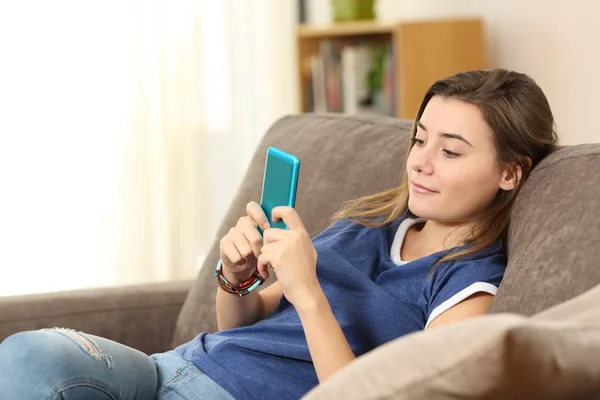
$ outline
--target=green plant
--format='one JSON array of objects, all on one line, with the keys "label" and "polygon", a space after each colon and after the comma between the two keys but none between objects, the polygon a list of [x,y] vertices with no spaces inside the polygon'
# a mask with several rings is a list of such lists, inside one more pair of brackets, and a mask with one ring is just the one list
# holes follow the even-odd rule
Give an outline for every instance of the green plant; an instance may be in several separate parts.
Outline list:
[{"label": "green plant", "polygon": [[331,0],[331,5],[333,13],[334,19],[335,22],[357,20],[374,19],[375,17],[373,7],[374,9],[374,0]]},{"label": "green plant", "polygon": [[385,63],[386,51],[385,46],[376,46],[371,51],[371,69],[367,77],[367,85],[371,91],[378,90],[382,89],[383,85]]}]

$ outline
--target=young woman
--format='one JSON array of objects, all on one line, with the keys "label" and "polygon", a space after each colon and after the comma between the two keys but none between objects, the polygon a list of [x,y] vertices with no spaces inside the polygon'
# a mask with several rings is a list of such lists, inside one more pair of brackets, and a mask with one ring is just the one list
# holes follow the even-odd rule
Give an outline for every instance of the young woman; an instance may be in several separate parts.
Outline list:
[{"label": "young woman", "polygon": [[[526,75],[499,69],[464,72],[434,83],[426,94],[417,114],[402,182],[397,188],[348,202],[336,215],[336,222],[311,241],[296,210],[280,206],[273,211],[274,219],[283,219],[290,230],[271,229],[258,204],[249,203],[245,215],[220,242],[221,261],[215,273],[220,288],[217,295],[218,333],[203,333],[177,349],[149,357],[133,349],[105,339],[65,329],[24,332],[8,337],[0,346],[0,399],[233,399],[295,399],[373,348],[409,333],[448,324],[486,313],[506,267],[505,238],[511,209],[519,190],[533,167],[557,145],[552,113],[543,91]],[[263,291],[253,290],[270,273],[275,273],[277,281]],[[262,239],[256,225],[265,229]]]}]

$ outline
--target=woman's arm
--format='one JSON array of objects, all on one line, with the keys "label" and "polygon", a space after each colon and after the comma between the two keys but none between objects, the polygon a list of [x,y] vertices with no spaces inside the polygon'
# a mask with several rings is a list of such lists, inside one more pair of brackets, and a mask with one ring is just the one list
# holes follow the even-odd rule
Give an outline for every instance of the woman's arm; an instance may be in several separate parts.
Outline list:
[{"label": "woman's arm", "polygon": [[311,297],[312,301],[305,304],[301,307],[296,308],[303,326],[309,349],[320,384],[324,382],[336,372],[348,364],[356,358],[347,341],[341,328],[338,323],[324,294],[322,291]]},{"label": "woman's arm", "polygon": [[219,331],[250,325],[261,320],[274,311],[283,293],[281,286],[278,282],[275,282],[268,287],[260,291],[254,291],[243,297],[228,293],[219,288],[217,292],[216,302],[217,322]]},{"label": "woman's arm", "polygon": [[427,329],[461,321],[465,319],[481,315],[487,314],[489,310],[494,297],[492,294],[485,292],[478,292],[452,307],[438,316],[428,325]]},{"label": "woman's arm", "polygon": [[[325,381],[336,372],[348,364],[356,358],[333,314],[325,295],[321,293],[313,297],[315,301],[297,310],[305,332],[310,352],[320,383]],[[486,314],[489,309],[494,296],[488,293],[481,292],[473,295],[441,314],[430,323],[428,328],[440,326],[458,322],[468,318]]]},{"label": "woman's arm", "polygon": [[[222,274],[230,282],[237,282],[246,280],[255,268],[262,246],[262,238],[257,228],[258,225],[265,229],[269,228],[268,220],[259,204],[255,202],[249,202],[246,207],[247,216],[239,219],[235,227],[231,229],[220,241],[220,255],[222,262]],[[225,291],[219,287],[216,297],[216,309],[218,329],[223,330],[250,325],[262,319],[273,311],[282,295],[283,291],[280,284],[276,282],[260,292],[254,291],[243,297]],[[259,271],[266,280],[268,277],[268,270]]]},{"label": "woman's arm", "polygon": [[[305,332],[310,352],[320,384],[336,372],[348,364],[356,358],[349,345],[337,321],[322,290],[320,293],[311,297],[315,300],[297,309]],[[469,318],[486,314],[489,309],[494,296],[488,293],[481,292],[473,295],[441,314],[430,323],[428,328],[435,327],[457,322]]]},{"label": "woman's arm", "polygon": [[260,271],[268,266],[274,269],[286,299],[294,306],[300,318],[319,381],[323,382],[340,369],[355,359],[354,355],[334,315],[318,280],[316,272],[317,254],[310,237],[296,211],[289,207],[277,207],[272,210],[273,221],[283,219],[289,230],[270,228],[264,231],[264,245],[257,264]]}]

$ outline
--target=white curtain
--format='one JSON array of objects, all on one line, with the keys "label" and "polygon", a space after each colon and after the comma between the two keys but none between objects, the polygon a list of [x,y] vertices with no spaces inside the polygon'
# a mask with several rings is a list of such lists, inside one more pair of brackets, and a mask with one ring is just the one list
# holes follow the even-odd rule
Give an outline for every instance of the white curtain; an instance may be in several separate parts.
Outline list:
[{"label": "white curtain", "polygon": [[197,266],[214,239],[214,232],[238,186],[255,147],[265,129],[279,116],[297,111],[293,32],[295,0],[228,0],[217,2],[206,0],[110,0],[92,3],[71,0],[0,2],[0,295],[6,295],[192,278],[197,273]]},{"label": "white curtain", "polygon": [[194,272],[194,259],[209,237],[201,227],[202,213],[208,209],[200,188],[206,187],[206,154],[208,149],[204,140],[205,127],[203,102],[200,21],[199,4],[195,1],[146,1],[135,3],[131,23],[134,54],[132,80],[133,98],[131,124],[123,135],[123,156],[120,172],[120,181],[115,234],[117,241],[117,282],[135,282],[140,279],[152,281],[188,277]]}]

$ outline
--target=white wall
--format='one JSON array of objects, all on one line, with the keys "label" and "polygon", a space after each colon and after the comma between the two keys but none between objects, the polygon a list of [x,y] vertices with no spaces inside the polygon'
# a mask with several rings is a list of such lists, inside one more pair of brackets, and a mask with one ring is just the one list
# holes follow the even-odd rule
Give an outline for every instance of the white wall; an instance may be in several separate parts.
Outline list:
[{"label": "white wall", "polygon": [[[600,37],[600,3],[592,0],[501,0],[380,0],[377,6],[378,20],[407,20],[472,16],[481,17],[485,23],[489,67],[501,67],[526,73],[533,77],[546,93],[554,113],[562,145],[589,142],[600,142],[599,121],[592,117],[600,115],[599,81],[600,59],[600,45],[596,44]],[[312,22],[330,22],[329,0],[310,0],[309,5],[313,8],[308,12]]]}]

